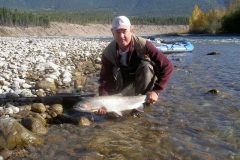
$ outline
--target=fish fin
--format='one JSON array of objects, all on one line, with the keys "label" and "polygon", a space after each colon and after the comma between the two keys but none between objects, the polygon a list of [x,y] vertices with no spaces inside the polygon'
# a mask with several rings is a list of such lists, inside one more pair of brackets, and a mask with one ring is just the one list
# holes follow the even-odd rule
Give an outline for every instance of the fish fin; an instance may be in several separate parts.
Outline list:
[{"label": "fish fin", "polygon": [[122,93],[116,93],[118,94],[114,94],[114,96],[123,96]]},{"label": "fish fin", "polygon": [[144,112],[144,108],[143,105],[137,108],[134,109],[140,112]]},{"label": "fish fin", "polygon": [[123,116],[121,112],[117,111],[118,112],[114,112],[114,114],[116,117]]}]

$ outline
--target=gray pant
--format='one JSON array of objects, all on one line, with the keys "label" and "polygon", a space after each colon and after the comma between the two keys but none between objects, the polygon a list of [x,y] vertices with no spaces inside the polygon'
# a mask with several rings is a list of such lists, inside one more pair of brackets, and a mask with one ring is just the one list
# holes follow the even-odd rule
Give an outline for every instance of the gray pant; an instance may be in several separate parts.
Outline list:
[{"label": "gray pant", "polygon": [[120,93],[124,96],[129,96],[133,95],[146,94],[146,92],[152,90],[152,89],[156,80],[156,75],[155,77],[153,66],[147,61],[142,61],[138,67],[135,74],[135,80],[126,84],[123,84],[123,81],[120,70],[119,68],[114,68],[113,72],[116,83],[116,94],[119,93]]}]

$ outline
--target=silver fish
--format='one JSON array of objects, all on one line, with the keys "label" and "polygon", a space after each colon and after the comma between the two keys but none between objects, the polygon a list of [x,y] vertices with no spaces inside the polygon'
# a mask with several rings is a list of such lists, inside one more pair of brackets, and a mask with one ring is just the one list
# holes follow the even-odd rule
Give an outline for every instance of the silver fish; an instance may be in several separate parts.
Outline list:
[{"label": "silver fish", "polygon": [[119,96],[113,95],[115,96],[103,96],[87,98],[75,104],[73,107],[74,110],[84,112],[88,112],[90,113],[98,111],[101,108],[105,109],[107,113],[113,113],[116,117],[123,116],[123,111],[130,111],[134,109],[135,109],[140,112],[143,112],[143,107],[146,99],[146,95],[132,96]]}]

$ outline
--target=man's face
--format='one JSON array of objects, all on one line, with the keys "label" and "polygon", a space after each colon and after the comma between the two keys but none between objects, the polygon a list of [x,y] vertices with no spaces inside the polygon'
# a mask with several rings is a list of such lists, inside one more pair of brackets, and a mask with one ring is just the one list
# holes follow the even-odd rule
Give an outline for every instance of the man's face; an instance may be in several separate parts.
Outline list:
[{"label": "man's face", "polygon": [[118,44],[121,50],[123,50],[123,51],[128,48],[128,44],[129,45],[131,41],[132,31],[131,29],[119,29],[117,30],[112,32],[113,34],[113,36],[115,40]]}]

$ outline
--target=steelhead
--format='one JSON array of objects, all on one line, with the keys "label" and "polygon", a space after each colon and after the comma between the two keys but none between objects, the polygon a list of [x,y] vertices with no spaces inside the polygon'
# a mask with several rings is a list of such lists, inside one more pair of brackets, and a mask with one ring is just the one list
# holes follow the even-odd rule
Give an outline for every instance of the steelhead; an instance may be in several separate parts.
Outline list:
[{"label": "steelhead", "polygon": [[132,96],[118,96],[114,95],[112,96],[103,96],[87,98],[75,104],[73,107],[74,110],[82,112],[88,112],[90,113],[98,111],[101,108],[105,109],[107,113],[113,113],[116,117],[123,116],[123,111],[130,111],[134,109],[139,110],[137,111],[143,112],[143,107],[146,99],[146,95]]}]

